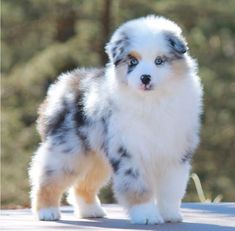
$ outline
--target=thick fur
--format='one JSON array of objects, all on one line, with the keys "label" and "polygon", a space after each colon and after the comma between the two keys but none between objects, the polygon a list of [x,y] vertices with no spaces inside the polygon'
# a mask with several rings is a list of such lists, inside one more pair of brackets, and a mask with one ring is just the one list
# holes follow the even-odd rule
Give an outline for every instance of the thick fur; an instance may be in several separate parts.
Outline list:
[{"label": "thick fur", "polygon": [[56,220],[60,218],[59,205],[62,194],[71,186],[72,200],[77,214],[82,217],[103,217],[106,213],[101,207],[97,194],[102,186],[107,183],[112,173],[113,177],[114,192],[117,199],[128,211],[132,223],[147,224],[157,224],[165,222],[178,222],[182,220],[180,212],[180,204],[185,192],[190,168],[190,161],[193,153],[199,142],[199,136],[202,90],[195,62],[189,55],[187,51],[187,44],[181,34],[181,29],[173,22],[161,17],[150,16],[127,22],[117,29],[106,47],[110,62],[104,70],[92,69],[88,70],[80,69],[59,76],[58,81],[50,87],[47,97],[39,110],[38,129],[43,139],[33,159],[29,173],[32,186],[31,196],[33,210],[40,220]]}]

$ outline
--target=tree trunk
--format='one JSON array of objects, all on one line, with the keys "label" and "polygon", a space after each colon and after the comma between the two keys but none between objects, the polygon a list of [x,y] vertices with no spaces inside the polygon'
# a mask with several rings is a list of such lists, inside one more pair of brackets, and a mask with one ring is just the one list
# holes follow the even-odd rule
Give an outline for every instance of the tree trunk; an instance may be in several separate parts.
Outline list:
[{"label": "tree trunk", "polygon": [[62,3],[57,5],[57,9],[56,26],[56,33],[55,38],[57,41],[64,42],[68,40],[70,38],[75,35],[75,28],[76,16],[76,12],[70,7],[66,4],[62,4]]},{"label": "tree trunk", "polygon": [[102,35],[100,49],[100,61],[103,66],[108,60],[108,58],[105,52],[104,51],[105,44],[106,44],[109,38],[110,34],[111,18],[111,12],[112,0],[103,0],[103,9],[104,9],[101,13],[101,19]]}]

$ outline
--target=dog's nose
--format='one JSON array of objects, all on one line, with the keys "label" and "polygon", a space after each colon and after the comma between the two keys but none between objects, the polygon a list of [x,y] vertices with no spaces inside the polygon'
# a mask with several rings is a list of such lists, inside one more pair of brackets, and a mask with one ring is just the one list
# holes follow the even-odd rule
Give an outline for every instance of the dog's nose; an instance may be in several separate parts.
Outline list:
[{"label": "dog's nose", "polygon": [[148,85],[149,84],[151,80],[151,76],[149,75],[148,75],[145,74],[141,76],[141,80],[144,85]]}]

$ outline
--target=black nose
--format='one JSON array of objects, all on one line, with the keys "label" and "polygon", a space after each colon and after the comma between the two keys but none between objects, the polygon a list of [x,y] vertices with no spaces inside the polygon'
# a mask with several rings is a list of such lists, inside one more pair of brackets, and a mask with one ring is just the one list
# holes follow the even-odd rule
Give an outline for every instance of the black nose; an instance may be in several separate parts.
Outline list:
[{"label": "black nose", "polygon": [[149,75],[148,75],[145,74],[141,76],[141,80],[144,85],[148,85],[149,84],[151,80],[151,76]]}]

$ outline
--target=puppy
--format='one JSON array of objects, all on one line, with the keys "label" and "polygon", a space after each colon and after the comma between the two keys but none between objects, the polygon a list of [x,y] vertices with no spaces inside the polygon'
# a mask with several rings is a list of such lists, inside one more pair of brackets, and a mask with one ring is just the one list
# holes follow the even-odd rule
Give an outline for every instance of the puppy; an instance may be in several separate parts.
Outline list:
[{"label": "puppy", "polygon": [[127,22],[116,30],[106,48],[110,61],[105,69],[78,69],[60,76],[55,84],[51,85],[46,98],[39,110],[38,128],[42,141],[32,160],[29,173],[32,187],[31,194],[32,208],[40,220],[60,220],[59,204],[63,193],[70,188],[71,198],[75,208],[75,213],[82,217],[104,217],[105,213],[101,206],[97,195],[101,187],[107,183],[112,175],[114,192],[117,199],[127,210],[132,223],[141,224],[159,224],[165,222],[179,222],[183,220],[180,211],[181,201],[184,195],[189,175],[192,154],[199,143],[199,136],[202,90],[195,61],[190,57],[185,39],[181,36],[181,29],[173,22],[162,17],[148,16]]}]

